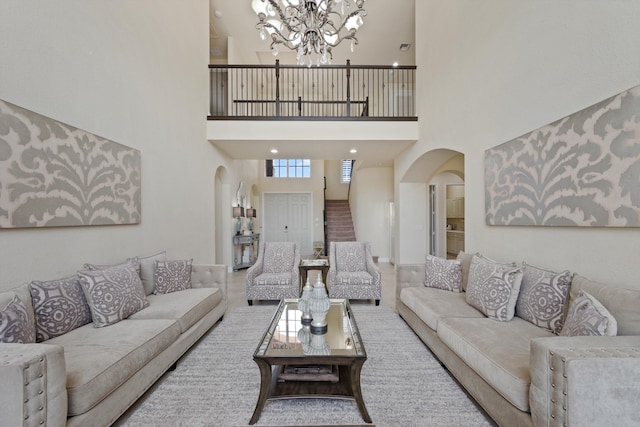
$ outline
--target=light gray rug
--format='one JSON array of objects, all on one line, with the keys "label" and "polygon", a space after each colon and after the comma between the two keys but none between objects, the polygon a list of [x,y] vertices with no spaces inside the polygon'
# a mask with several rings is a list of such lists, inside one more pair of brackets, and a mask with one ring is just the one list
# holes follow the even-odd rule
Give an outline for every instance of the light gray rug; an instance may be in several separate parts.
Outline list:
[{"label": "light gray rug", "polygon": [[[229,314],[185,357],[179,362],[176,370],[165,375],[154,389],[140,400],[136,408],[119,421],[118,425],[132,427],[145,426],[246,426],[253,412],[259,393],[260,374],[252,356],[265,329],[275,310],[275,306],[241,307]],[[424,345],[397,314],[387,307],[368,305],[353,305],[354,314],[363,339],[368,356],[361,373],[362,391],[367,408],[375,426],[488,426],[492,425],[435,359]],[[257,426],[278,426],[334,424],[364,424],[354,401],[327,399],[298,399],[267,402]]]}]

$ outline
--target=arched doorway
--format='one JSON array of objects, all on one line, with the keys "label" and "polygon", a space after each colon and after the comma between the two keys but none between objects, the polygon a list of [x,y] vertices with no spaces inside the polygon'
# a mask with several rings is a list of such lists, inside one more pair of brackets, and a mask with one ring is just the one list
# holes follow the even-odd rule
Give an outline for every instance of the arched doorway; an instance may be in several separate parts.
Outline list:
[{"label": "arched doorway", "polygon": [[397,210],[398,242],[397,246],[398,260],[399,264],[423,263],[425,254],[429,253],[446,258],[447,252],[447,185],[464,184],[464,154],[450,149],[436,149],[425,153],[414,161],[400,180],[396,200],[398,204]]}]

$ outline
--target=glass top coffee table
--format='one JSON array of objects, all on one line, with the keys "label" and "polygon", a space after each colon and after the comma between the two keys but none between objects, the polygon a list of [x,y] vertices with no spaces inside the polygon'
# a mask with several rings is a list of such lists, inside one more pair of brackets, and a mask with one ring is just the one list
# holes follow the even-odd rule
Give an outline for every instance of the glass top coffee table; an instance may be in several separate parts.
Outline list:
[{"label": "glass top coffee table", "polygon": [[274,399],[307,398],[337,398],[354,399],[364,421],[368,423],[372,422],[365,405],[361,391],[360,380],[361,369],[367,357],[350,305],[346,299],[330,299],[331,305],[326,318],[327,332],[320,335],[311,334],[308,326],[303,326],[301,320],[302,312],[297,308],[298,299],[284,299],[279,305],[253,356],[261,372],[261,387],[255,410],[249,424],[253,424],[257,422],[267,401]]}]

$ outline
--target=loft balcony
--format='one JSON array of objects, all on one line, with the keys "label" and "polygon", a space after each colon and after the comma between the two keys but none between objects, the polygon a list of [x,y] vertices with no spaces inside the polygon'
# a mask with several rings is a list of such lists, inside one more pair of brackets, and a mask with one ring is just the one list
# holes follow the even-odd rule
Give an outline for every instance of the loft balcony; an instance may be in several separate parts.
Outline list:
[{"label": "loft balcony", "polygon": [[360,150],[357,159],[377,164],[388,164],[399,154],[417,141],[419,133],[415,102],[416,66],[356,66],[352,65],[312,67],[281,65],[276,61],[274,66],[254,65],[210,65],[210,102],[207,126],[207,139],[233,159],[269,158],[271,149],[277,147],[281,156],[295,158],[326,159],[343,159],[349,156],[346,146]]},{"label": "loft balcony", "polygon": [[349,61],[344,65],[314,67],[281,65],[277,59],[274,66],[256,65],[210,65],[210,108],[208,120],[287,120],[384,121],[417,121],[415,106],[416,66],[352,66]]}]

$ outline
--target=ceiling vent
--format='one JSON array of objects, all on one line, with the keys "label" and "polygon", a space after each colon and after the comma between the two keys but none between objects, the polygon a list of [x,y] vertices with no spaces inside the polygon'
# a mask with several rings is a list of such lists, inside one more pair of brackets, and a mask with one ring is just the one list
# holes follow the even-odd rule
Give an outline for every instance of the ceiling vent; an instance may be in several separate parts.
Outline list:
[{"label": "ceiling vent", "polygon": [[400,46],[399,50],[403,52],[405,52],[409,50],[411,45],[408,43],[402,43]]}]

